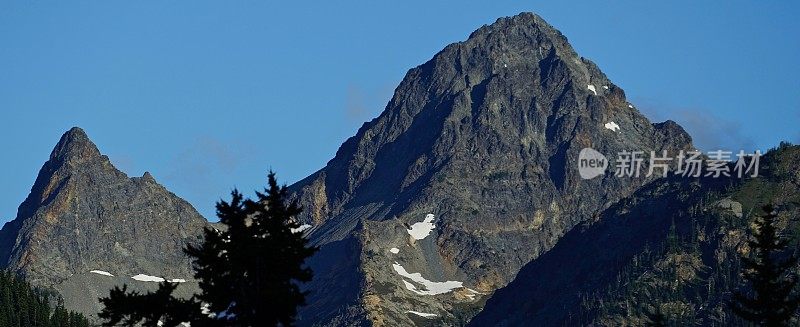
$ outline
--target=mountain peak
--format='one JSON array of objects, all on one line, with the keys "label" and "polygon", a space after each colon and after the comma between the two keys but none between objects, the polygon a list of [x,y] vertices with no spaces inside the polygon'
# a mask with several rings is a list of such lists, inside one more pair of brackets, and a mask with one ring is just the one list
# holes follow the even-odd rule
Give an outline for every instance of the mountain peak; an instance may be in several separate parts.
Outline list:
[{"label": "mountain peak", "polygon": [[[490,38],[502,36],[499,42],[518,41],[527,39],[527,46],[532,44],[541,46],[548,43],[559,46],[568,46],[566,37],[559,31],[548,23],[541,17],[533,13],[528,12],[524,12],[514,16],[498,18],[494,23],[483,26],[470,34],[469,39],[485,40]],[[498,42],[489,42],[484,45],[497,45]]]},{"label": "mountain peak", "polygon": [[[325,168],[291,187],[305,210],[298,219],[317,226],[309,236],[322,250],[308,265],[320,273],[308,288],[320,291],[309,297],[309,303],[340,302],[332,306],[311,305],[300,310],[305,320],[328,321],[341,318],[342,307],[361,306],[367,320],[394,321],[401,325],[414,325],[406,310],[417,307],[438,312],[458,311],[441,323],[445,325],[462,325],[461,318],[482,305],[475,294],[492,292],[511,281],[522,266],[548,250],[570,229],[647,183],[646,179],[603,178],[585,181],[576,168],[581,150],[590,147],[608,155],[627,149],[660,151],[690,148],[690,139],[680,127],[671,123],[653,126],[625,97],[624,91],[613,83],[595,64],[577,54],[564,35],[535,14],[524,13],[478,28],[467,40],[446,46],[429,61],[408,71],[383,112],[346,141]],[[469,296],[425,298],[410,287],[384,288],[397,283],[397,270],[388,269],[396,262],[425,276],[464,283]],[[436,234],[426,241],[412,241],[400,257],[376,255],[409,243],[407,228],[429,214],[435,215]],[[341,280],[342,270],[370,281],[362,289],[357,279]],[[352,294],[324,290],[333,283],[353,290]],[[391,302],[359,297],[363,294],[374,294]],[[352,252],[361,250],[360,260],[352,261]],[[620,127],[620,131],[608,131],[607,124]]]},{"label": "mountain peak", "polygon": [[499,18],[493,23],[477,30],[473,34],[482,32],[481,31],[485,28],[492,30],[500,29],[515,26],[524,27],[526,26],[543,28],[552,31],[557,31],[553,27],[542,18],[536,14],[531,12],[523,12],[513,16]]},{"label": "mountain peak", "polygon": [[185,244],[197,242],[197,237],[206,225],[206,221],[189,203],[179,198],[157,183],[150,173],[145,173],[141,178],[131,178],[114,167],[108,158],[102,154],[81,128],[74,127],[63,135],[53,150],[49,160],[42,167],[28,197],[19,207],[16,219],[4,225],[0,232],[0,267],[22,275],[33,285],[54,290],[63,295],[66,307],[87,314],[93,321],[101,308],[97,295],[105,293],[117,283],[124,283],[140,291],[148,287],[148,283],[136,280],[116,279],[89,273],[97,268],[118,276],[131,276],[142,274],[187,280],[178,293],[187,297],[197,290],[196,284],[191,281],[192,271],[190,262],[182,250]]},{"label": "mountain peak", "polygon": [[73,127],[63,135],[52,152],[50,157],[51,161],[66,161],[70,159],[76,159],[80,161],[101,156],[100,152],[94,143],[89,138],[83,129],[77,127]]}]

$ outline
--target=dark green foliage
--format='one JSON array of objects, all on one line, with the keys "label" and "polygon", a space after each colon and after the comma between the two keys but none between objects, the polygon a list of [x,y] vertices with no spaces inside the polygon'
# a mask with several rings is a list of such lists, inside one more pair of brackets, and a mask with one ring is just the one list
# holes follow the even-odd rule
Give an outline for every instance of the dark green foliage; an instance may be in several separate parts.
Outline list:
[{"label": "dark green foliage", "polygon": [[687,239],[677,232],[674,224],[672,224],[664,242],[654,250],[647,249],[633,258],[633,260],[607,289],[592,296],[584,297],[582,305],[586,315],[583,322],[593,321],[598,325],[608,326],[627,325],[666,326],[681,326],[698,324],[696,316],[699,308],[691,302],[707,302],[709,296],[703,293],[708,286],[703,279],[707,277],[709,268],[701,261],[701,253],[696,251],[692,241]]},{"label": "dark green foliage", "polygon": [[795,293],[796,276],[789,270],[797,263],[797,259],[792,255],[786,255],[788,241],[780,238],[776,230],[775,221],[777,217],[771,204],[763,207],[765,214],[755,221],[754,240],[748,242],[754,257],[741,257],[744,279],[748,285],[745,291],[735,292],[732,307],[733,312],[746,320],[765,326],[781,326],[788,325],[800,304],[800,300]]},{"label": "dark green foliage", "polygon": [[34,327],[38,326],[47,327],[80,327],[89,326],[88,319],[81,314],[67,311],[60,300],[56,303],[55,308],[51,308],[50,294],[41,290],[32,287],[25,281],[9,272],[3,271],[0,275],[0,326],[7,327]]},{"label": "dark green foliage", "polygon": [[193,260],[202,293],[188,300],[177,299],[171,295],[176,285],[161,283],[158,291],[145,294],[133,292],[128,293],[125,288],[112,290],[109,297],[101,299],[105,307],[101,315],[107,327],[120,323],[131,325],[142,322],[147,326],[154,326],[161,320],[165,326],[172,326],[185,321],[194,326],[294,326],[297,307],[305,304],[306,292],[301,292],[298,284],[311,281],[312,271],[304,265],[305,260],[317,251],[302,234],[291,231],[301,226],[293,219],[302,211],[294,202],[288,203],[288,189],[278,185],[274,173],[269,173],[269,188],[263,193],[258,192],[255,200],[246,199],[237,191],[233,191],[231,202],[220,201],[217,205],[217,214],[225,229],[206,228],[204,232],[204,243],[199,246],[189,245],[185,251]]},{"label": "dark green foliage", "polygon": [[236,322],[248,326],[293,325],[297,307],[305,304],[305,293],[301,292],[296,282],[308,282],[313,277],[310,269],[303,267],[304,261],[316,251],[300,233],[294,233],[290,230],[301,226],[290,219],[300,214],[300,209],[295,203],[285,204],[288,193],[286,187],[278,187],[273,173],[269,175],[269,189],[264,193],[257,193],[257,201],[243,200],[241,194],[234,192],[231,203],[220,203],[217,208],[220,222],[228,226],[227,230],[221,232],[209,229],[205,231],[206,242],[200,247],[189,247],[186,252],[195,259],[197,270],[196,277],[201,280],[202,293],[198,298],[205,303],[209,303],[211,312],[225,312],[235,315]]},{"label": "dark green foliage", "polygon": [[[744,253],[748,259],[758,262],[758,253],[750,242],[752,225],[764,224],[759,212],[763,203],[775,203],[782,213],[780,221],[771,216],[773,226],[780,226],[781,248],[775,250],[773,264],[782,264],[786,269],[772,275],[781,276],[773,285],[764,286],[775,298],[784,296],[793,301],[788,283],[794,283],[800,267],[792,255],[800,250],[800,147],[783,144],[762,157],[760,176],[716,187],[707,180],[697,183],[691,194],[703,194],[702,198],[680,205],[677,210],[664,212],[662,217],[673,222],[660,239],[653,239],[649,245],[629,260],[615,273],[615,279],[602,281],[601,286],[580,293],[580,308],[571,309],[573,325],[636,326],[655,324],[653,320],[664,321],[667,326],[753,326],[750,322],[735,314],[731,304],[737,291],[751,299],[758,295],[757,288],[741,271],[756,271],[746,267],[746,260],[739,260]],[[742,204],[737,213],[729,204],[721,206],[719,201],[725,199]],[[795,324],[800,317],[796,311],[790,321]],[[676,204],[681,197],[668,200]],[[789,303],[785,302],[772,308],[779,308]],[[789,307],[780,311],[795,311]],[[664,317],[655,317],[656,312]]]},{"label": "dark green foliage", "polygon": [[200,308],[200,303],[193,299],[183,299],[173,298],[172,293],[179,284],[175,283],[161,282],[157,291],[143,294],[133,291],[128,294],[126,285],[112,289],[108,298],[101,298],[100,300],[104,307],[103,311],[99,314],[100,318],[105,320],[104,326],[134,326],[141,321],[145,321],[142,326],[149,327],[157,326],[159,320],[166,326],[176,326],[182,322],[197,321],[200,314],[197,309]]}]

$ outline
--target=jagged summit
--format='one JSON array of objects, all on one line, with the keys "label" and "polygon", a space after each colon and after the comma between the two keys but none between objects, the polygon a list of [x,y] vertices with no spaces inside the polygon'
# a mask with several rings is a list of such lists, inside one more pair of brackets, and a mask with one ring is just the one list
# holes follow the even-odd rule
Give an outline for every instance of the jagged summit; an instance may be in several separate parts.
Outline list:
[{"label": "jagged summit", "polygon": [[[187,243],[196,242],[207,222],[190,204],[176,196],[157,183],[148,172],[140,178],[131,178],[114,167],[106,156],[102,155],[83,130],[75,127],[64,134],[41,169],[28,197],[20,206],[16,218],[5,224],[0,232],[0,266],[25,276],[33,285],[57,291],[63,296],[67,307],[95,318],[100,308],[97,299],[105,295],[112,286],[125,283],[142,291],[155,285],[129,278],[140,274],[169,278],[184,279],[188,281],[180,292],[185,295],[197,289],[190,263],[182,250]],[[101,271],[114,277],[90,272]]]},{"label": "jagged summit", "polygon": [[470,34],[469,38],[461,44],[485,49],[492,54],[488,59],[493,60],[495,65],[514,69],[513,65],[522,63],[531,58],[540,58],[545,55],[551,58],[559,58],[564,65],[569,68],[574,78],[587,85],[592,84],[607,85],[611,83],[594,63],[578,55],[565,36],[541,17],[532,12],[524,12],[514,16],[499,18],[493,23],[482,27]]},{"label": "jagged summit", "polygon": [[[536,43],[544,43],[545,40],[556,44],[560,46],[566,46],[570,51],[571,48],[566,37],[560,32],[535,13],[528,12],[524,12],[514,16],[498,18],[494,23],[485,25],[470,34],[467,40],[480,39],[484,39],[490,36],[515,37],[538,37]],[[570,54],[575,54],[573,50]]]},{"label": "jagged summit", "polygon": [[511,16],[497,18],[494,23],[483,25],[470,34],[471,36],[489,29],[501,30],[505,27],[512,26],[529,26],[539,28],[545,28],[555,33],[562,34],[536,13],[532,12],[521,12],[521,13]]},{"label": "jagged summit", "polygon": [[80,161],[100,157],[101,155],[97,147],[89,138],[83,129],[77,127],[73,127],[63,135],[51,153],[50,160],[63,161],[70,159],[76,159]]},{"label": "jagged summit", "polygon": [[18,209],[17,219],[28,216],[40,206],[51,200],[51,194],[63,188],[65,180],[81,172],[97,175],[102,174],[118,175],[115,177],[121,177],[126,175],[113,167],[107,157],[102,155],[96,146],[82,129],[78,127],[73,127],[62,135],[60,139],[52,151],[49,159],[40,170],[28,196]]}]

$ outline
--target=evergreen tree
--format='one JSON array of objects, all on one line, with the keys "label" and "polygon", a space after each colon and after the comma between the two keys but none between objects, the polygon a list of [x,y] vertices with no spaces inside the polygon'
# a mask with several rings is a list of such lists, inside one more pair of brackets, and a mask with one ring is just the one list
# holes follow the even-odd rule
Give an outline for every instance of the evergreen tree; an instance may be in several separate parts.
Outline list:
[{"label": "evergreen tree", "polygon": [[104,326],[116,326],[120,325],[135,326],[140,322],[145,321],[141,324],[146,327],[153,327],[158,326],[160,322],[168,326],[176,326],[183,322],[198,321],[200,304],[193,299],[181,299],[173,297],[172,293],[178,285],[177,283],[161,282],[157,291],[144,294],[134,291],[127,293],[127,285],[112,289],[108,298],[101,298],[100,300],[104,307],[99,317],[105,320]]},{"label": "evergreen tree", "polygon": [[51,294],[33,287],[22,279],[7,271],[1,271],[0,276],[0,326],[51,327],[89,327],[88,318],[78,313],[70,312],[63,308],[62,302],[59,298],[55,309],[51,309]]},{"label": "evergreen tree", "polygon": [[160,284],[158,291],[145,294],[127,291],[126,287],[113,289],[107,298],[100,299],[105,307],[100,315],[107,327],[119,324],[134,325],[140,322],[146,326],[156,326],[160,321],[166,326],[173,326],[183,322],[191,322],[191,326],[289,326],[294,325],[298,307],[305,304],[306,292],[300,291],[299,284],[311,281],[312,271],[304,265],[305,260],[317,251],[297,229],[301,227],[294,218],[302,211],[295,202],[288,203],[288,191],[286,186],[279,186],[274,173],[270,172],[268,179],[268,187],[264,193],[256,192],[257,198],[253,200],[245,198],[235,189],[230,202],[220,201],[217,205],[217,214],[225,229],[205,228],[204,241],[200,246],[190,245],[184,250],[193,260],[195,271],[202,293],[185,301],[171,295],[177,285],[164,282]]},{"label": "evergreen tree", "polygon": [[676,253],[681,251],[681,240],[678,235],[676,226],[674,218],[671,223],[669,231],[667,237],[667,249],[668,253]]},{"label": "evergreen tree", "polygon": [[787,241],[780,238],[776,231],[775,220],[777,216],[772,205],[767,205],[762,208],[766,213],[754,222],[756,228],[754,232],[755,240],[748,242],[754,258],[742,257],[743,278],[749,285],[749,292],[734,292],[734,301],[731,307],[734,313],[746,320],[764,326],[784,326],[788,324],[800,304],[800,300],[793,291],[797,282],[796,277],[789,270],[798,262],[795,256],[786,254]]}]

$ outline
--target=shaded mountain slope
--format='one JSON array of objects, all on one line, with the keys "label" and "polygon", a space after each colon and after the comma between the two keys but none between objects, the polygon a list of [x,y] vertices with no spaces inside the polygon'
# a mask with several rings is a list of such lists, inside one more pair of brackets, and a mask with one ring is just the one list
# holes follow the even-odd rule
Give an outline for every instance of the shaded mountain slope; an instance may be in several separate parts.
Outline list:
[{"label": "shaded mountain slope", "polygon": [[585,223],[569,232],[552,250],[524,267],[512,283],[497,291],[471,325],[478,326],[560,325],[645,326],[653,312],[661,310],[672,324],[715,326],[743,325],[726,305],[732,292],[740,286],[738,257],[749,250],[746,243],[752,220],[759,214],[759,207],[771,201],[777,205],[783,234],[791,239],[797,250],[800,231],[800,147],[784,145],[762,158],[761,177],[745,179],[690,179],[674,176],[668,180],[656,181],[610,208],[595,221]]}]

